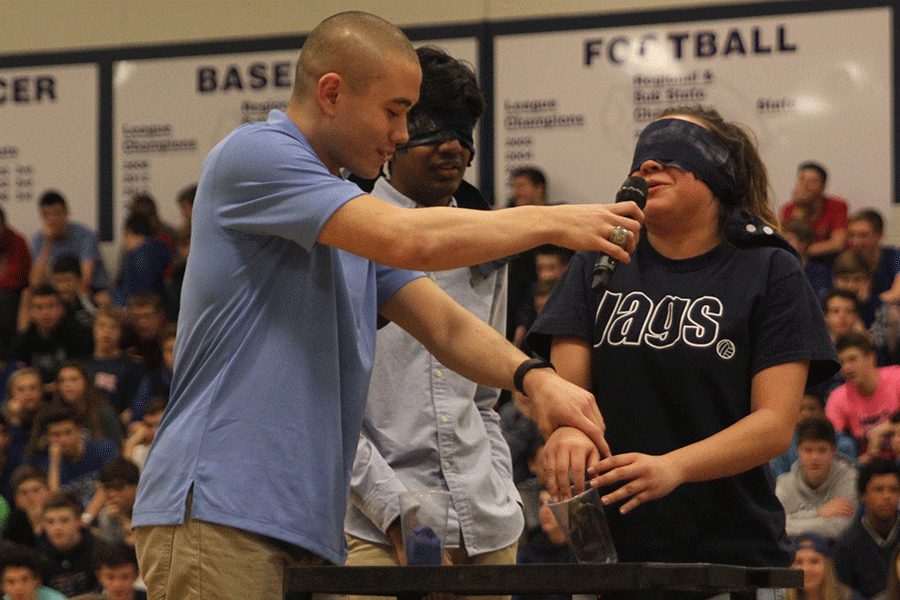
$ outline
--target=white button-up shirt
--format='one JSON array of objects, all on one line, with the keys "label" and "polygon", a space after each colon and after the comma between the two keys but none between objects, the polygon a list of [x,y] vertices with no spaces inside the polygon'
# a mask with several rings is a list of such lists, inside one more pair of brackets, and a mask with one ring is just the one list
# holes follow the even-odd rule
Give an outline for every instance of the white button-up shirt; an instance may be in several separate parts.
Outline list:
[{"label": "white button-up shirt", "polygon": [[[498,414],[493,408],[500,390],[479,386],[445,367],[410,335],[393,323],[378,331],[375,359],[363,426],[352,474],[350,500],[344,529],[350,534],[375,543],[392,545],[384,531],[399,515],[399,494],[404,491],[447,490],[451,491],[450,531],[458,530],[468,553],[473,555],[505,548],[519,539],[524,523],[520,497],[514,485],[509,448],[501,433]],[[505,332],[506,298],[506,266],[485,276],[471,267],[428,274],[440,287],[464,307],[501,333]],[[416,204],[398,192],[382,177],[371,194],[397,205],[415,209]],[[452,532],[446,546],[457,547]]]}]

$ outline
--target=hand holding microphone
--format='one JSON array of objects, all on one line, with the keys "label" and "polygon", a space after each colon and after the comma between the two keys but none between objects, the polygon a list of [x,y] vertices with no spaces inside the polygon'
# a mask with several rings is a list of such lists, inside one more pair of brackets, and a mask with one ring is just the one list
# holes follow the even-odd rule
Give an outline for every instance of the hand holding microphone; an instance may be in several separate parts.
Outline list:
[{"label": "hand holding microphone", "polygon": [[[648,192],[648,185],[642,177],[636,176],[629,176],[616,194],[616,203],[621,202],[633,201],[642,211],[645,206]],[[593,274],[592,291],[598,293],[606,286],[616,267],[619,262],[605,254],[601,253],[594,267]],[[614,228],[609,238],[610,242],[624,248],[629,240],[630,232],[623,227],[619,226]]]}]

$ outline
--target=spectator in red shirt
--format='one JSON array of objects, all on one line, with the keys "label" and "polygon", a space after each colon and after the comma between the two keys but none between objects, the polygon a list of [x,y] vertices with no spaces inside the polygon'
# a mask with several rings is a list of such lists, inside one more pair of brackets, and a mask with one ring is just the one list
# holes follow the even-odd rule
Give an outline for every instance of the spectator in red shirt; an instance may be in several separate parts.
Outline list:
[{"label": "spectator in red shirt", "polygon": [[792,199],[782,210],[781,217],[782,223],[794,217],[805,221],[813,230],[814,238],[807,251],[810,257],[819,259],[829,264],[838,253],[846,248],[848,233],[848,208],[845,200],[824,194],[827,173],[823,166],[814,162],[804,162],[798,166],[798,177],[792,193]]},{"label": "spectator in red shirt", "polygon": [[28,284],[28,276],[31,266],[31,255],[26,239],[7,225],[5,213],[0,207],[0,348],[5,349],[9,347],[11,338],[15,331],[17,314],[22,291]]}]

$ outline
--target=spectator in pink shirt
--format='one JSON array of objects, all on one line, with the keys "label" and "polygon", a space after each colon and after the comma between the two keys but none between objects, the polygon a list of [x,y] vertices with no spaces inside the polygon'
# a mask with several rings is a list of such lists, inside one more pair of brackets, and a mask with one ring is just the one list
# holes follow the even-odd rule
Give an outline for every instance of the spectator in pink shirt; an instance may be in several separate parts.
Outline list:
[{"label": "spectator in pink shirt", "polygon": [[867,452],[868,439],[867,431],[890,418],[892,414],[900,408],[900,366],[877,367],[875,346],[870,335],[865,332],[850,332],[839,337],[835,343],[841,364],[841,370],[847,382],[832,391],[826,405],[826,414],[838,431],[846,431],[856,439],[861,456]]}]

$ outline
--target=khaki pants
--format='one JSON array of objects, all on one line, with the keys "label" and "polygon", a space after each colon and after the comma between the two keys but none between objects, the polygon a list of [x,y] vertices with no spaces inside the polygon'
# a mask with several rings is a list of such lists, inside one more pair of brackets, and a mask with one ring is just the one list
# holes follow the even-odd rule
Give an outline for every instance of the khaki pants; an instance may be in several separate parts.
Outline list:
[{"label": "khaki pants", "polygon": [[[399,564],[394,547],[369,542],[347,534],[349,550],[346,566],[394,566]],[[516,564],[518,541],[505,548],[469,557],[464,547],[446,549],[454,565],[495,565]],[[510,596],[474,596],[472,600],[509,600]],[[345,600],[365,600],[363,596],[340,596]]]},{"label": "khaki pants", "polygon": [[186,518],[185,524],[170,526],[146,526],[136,528],[136,546],[141,572],[148,589],[148,600],[271,600],[284,598],[284,569],[288,566],[327,564],[325,560],[302,548],[265,536],[230,527]]}]

